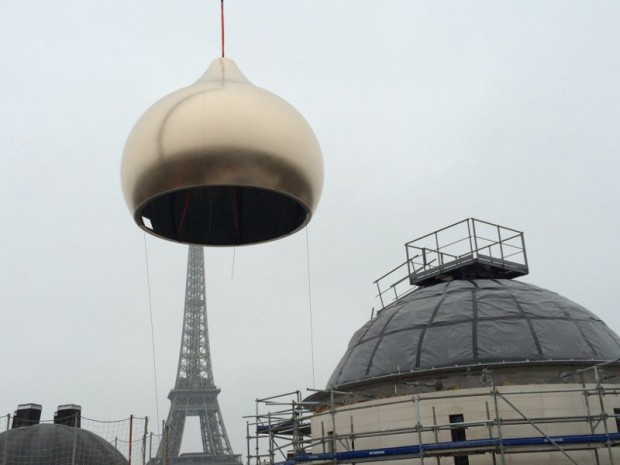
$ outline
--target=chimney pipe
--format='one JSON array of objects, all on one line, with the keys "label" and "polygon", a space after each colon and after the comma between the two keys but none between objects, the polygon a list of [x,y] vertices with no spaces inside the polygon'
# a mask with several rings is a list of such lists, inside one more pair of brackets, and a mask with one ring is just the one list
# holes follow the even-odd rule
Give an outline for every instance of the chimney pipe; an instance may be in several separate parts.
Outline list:
[{"label": "chimney pipe", "polygon": [[41,416],[42,406],[39,404],[30,403],[26,404],[22,404],[18,405],[17,409],[14,413],[12,424],[12,429],[31,426],[39,423]]},{"label": "chimney pipe", "polygon": [[54,415],[54,424],[58,424],[67,426],[81,428],[81,406],[74,404],[65,404],[63,405],[59,405]]}]

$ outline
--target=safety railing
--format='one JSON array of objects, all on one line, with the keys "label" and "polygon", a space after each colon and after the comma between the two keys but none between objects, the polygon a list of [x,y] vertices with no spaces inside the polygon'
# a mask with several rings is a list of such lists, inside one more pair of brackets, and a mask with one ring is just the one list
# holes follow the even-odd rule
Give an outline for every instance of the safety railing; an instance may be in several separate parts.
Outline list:
[{"label": "safety railing", "polygon": [[475,279],[480,278],[512,278],[528,274],[528,264],[523,232],[477,219],[469,218],[433,232],[405,244],[406,252],[406,260],[374,281],[381,308],[411,292],[417,287],[457,278]]},{"label": "safety railing", "polygon": [[[457,269],[476,263],[482,264],[501,275],[500,271],[512,272],[511,277],[527,274],[528,270],[527,258],[523,233],[516,230],[480,220],[469,218],[433,232],[407,243],[406,248],[408,272],[411,284],[422,284],[426,280],[439,275],[443,275]],[[476,273],[483,273],[477,269]]]}]

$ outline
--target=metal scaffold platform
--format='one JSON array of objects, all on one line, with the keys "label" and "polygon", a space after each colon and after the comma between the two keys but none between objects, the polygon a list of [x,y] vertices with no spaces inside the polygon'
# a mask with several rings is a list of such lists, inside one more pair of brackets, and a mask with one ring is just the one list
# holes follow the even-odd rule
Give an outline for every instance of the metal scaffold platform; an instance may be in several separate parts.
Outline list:
[{"label": "metal scaffold platform", "polygon": [[513,229],[473,218],[468,218],[418,238],[405,244],[406,254],[406,261],[386,273],[374,282],[377,287],[381,308],[418,287],[424,287],[457,279],[510,279],[526,275],[529,271],[523,233]]},{"label": "metal scaffold platform", "polygon": [[[330,402],[316,402],[309,399],[303,400],[299,391],[256,400],[256,414],[247,418],[247,465],[293,465],[297,463],[350,463],[413,459],[422,464],[425,458],[438,459],[444,457],[471,457],[487,454],[491,463],[505,463],[509,456],[516,454],[559,454],[566,463],[609,464],[620,463],[620,455],[613,449],[620,445],[620,415],[619,402],[620,386],[603,384],[604,376],[595,375],[600,382],[589,384],[550,385],[539,390],[528,389],[521,386],[494,386],[491,381],[487,387],[459,392],[442,391],[423,395],[418,394],[350,403],[353,394],[359,399],[360,394],[329,390],[321,391]],[[452,405],[476,404],[483,407],[476,414],[470,414],[471,420],[446,423],[438,421],[441,400],[447,400]],[[544,396],[548,399],[573,399],[573,405],[567,405],[564,415],[532,416],[527,414],[527,406],[539,402]],[[380,418],[385,412],[398,410],[401,422],[397,426],[388,427],[379,423],[369,427],[368,418]],[[592,455],[584,462],[579,460],[579,453]],[[582,373],[577,370],[566,375],[567,380]],[[578,410],[574,410],[575,399],[581,399]],[[485,370],[483,375],[492,380],[492,374]],[[380,447],[367,447],[379,443],[390,444]],[[403,418],[408,418],[409,426],[404,425]],[[442,440],[452,435],[453,440]],[[597,371],[601,365],[590,368]]]}]

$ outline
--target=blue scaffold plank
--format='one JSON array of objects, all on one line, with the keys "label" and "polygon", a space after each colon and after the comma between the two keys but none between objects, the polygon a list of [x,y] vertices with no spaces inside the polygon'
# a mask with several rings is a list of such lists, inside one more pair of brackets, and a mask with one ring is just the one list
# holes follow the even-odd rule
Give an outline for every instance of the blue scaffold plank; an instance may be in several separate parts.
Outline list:
[{"label": "blue scaffold plank", "polygon": [[348,462],[364,460],[391,459],[402,457],[420,456],[424,453],[431,453],[449,452],[455,450],[480,449],[486,448],[490,450],[498,448],[543,446],[555,444],[561,445],[601,444],[620,441],[620,433],[612,433],[608,434],[572,435],[541,437],[505,438],[501,440],[497,438],[493,438],[446,442],[432,443],[396,447],[337,452],[337,453],[299,454],[293,458],[274,465],[293,465],[297,463],[330,461],[334,462]]}]

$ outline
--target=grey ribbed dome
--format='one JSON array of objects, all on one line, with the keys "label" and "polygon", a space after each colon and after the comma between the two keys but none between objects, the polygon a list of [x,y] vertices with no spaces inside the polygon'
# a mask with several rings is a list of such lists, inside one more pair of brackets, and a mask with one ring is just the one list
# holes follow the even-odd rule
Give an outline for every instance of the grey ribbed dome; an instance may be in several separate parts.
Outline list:
[{"label": "grey ribbed dome", "polygon": [[40,424],[32,426],[13,429],[0,434],[0,458],[5,457],[7,464],[18,465],[32,465],[36,464],[55,465],[64,465],[74,463],[82,465],[124,465],[128,463],[124,456],[103,438],[89,431],[57,424]]},{"label": "grey ribbed dome", "polygon": [[419,288],[387,307],[355,333],[345,354],[334,371],[327,385],[332,387],[376,377],[442,368],[510,362],[543,361],[600,361],[618,359],[620,355],[620,338],[596,316],[581,306],[553,292],[528,284],[511,280],[457,280],[428,287]]}]

